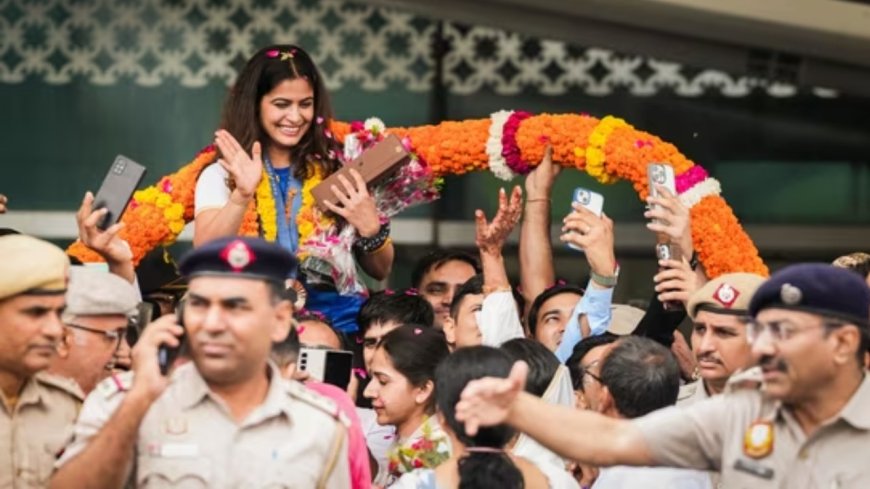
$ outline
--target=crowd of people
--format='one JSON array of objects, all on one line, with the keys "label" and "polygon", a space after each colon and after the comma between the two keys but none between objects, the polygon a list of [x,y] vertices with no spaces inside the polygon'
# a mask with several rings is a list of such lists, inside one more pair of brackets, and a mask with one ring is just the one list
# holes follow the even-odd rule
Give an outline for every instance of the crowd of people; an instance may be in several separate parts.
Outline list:
[{"label": "crowd of people", "polygon": [[[648,200],[649,232],[681,249],[685,259],[662,261],[649,286],[654,291],[645,310],[612,301],[620,276],[612,220],[576,204],[562,222],[560,241],[580,249],[572,275],[588,269],[587,283],[565,283],[554,269],[550,194],[561,169],[547,155],[525,178],[524,187],[500,192],[495,216],[475,213],[477,254],[439,248],[419,260],[410,275],[412,288],[344,294],[300,267],[298,215],[310,175],[330,175],[342,166],[338,145],[323,129],[332,116],[329,97],[316,66],[301,47],[282,45],[263,48],[251,58],[228,95],[215,141],[220,158],[201,172],[195,190],[194,247],[178,262],[179,275],[154,286],[120,234],[123,224],[100,228],[105,209],[94,209],[94,195],[86,194],[77,215],[80,242],[105,260],[107,271],[75,263],[54,244],[6,229],[0,239],[0,488],[242,487],[407,488],[867,488],[870,474],[861,461],[870,441],[870,255],[855,252],[827,264],[797,264],[775,272],[771,277],[735,272],[710,278],[694,252],[689,210],[665,188]],[[353,258],[375,280],[391,277],[394,254],[389,225],[358,171],[331,188],[338,204],[326,204],[340,224],[356,230]],[[238,235],[264,177],[277,207],[275,240]],[[519,225],[519,283],[510,282],[503,256],[506,240]],[[687,317],[692,327],[687,339],[678,328]]]}]

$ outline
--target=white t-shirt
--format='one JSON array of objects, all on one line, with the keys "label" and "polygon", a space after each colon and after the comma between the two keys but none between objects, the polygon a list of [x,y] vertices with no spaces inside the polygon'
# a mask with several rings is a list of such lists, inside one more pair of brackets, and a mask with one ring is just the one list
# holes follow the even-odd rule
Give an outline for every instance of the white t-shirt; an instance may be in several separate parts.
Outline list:
[{"label": "white t-shirt", "polygon": [[489,294],[484,299],[478,319],[478,324],[482,337],[482,344],[486,346],[499,347],[504,343],[512,339],[525,337],[515,300],[511,291],[498,291]]},{"label": "white t-shirt", "polygon": [[395,440],[395,427],[391,425],[386,426],[378,424],[377,419],[377,414],[373,409],[356,407],[356,409],[367,445],[372,456],[378,464],[378,470],[374,477],[375,484],[382,485],[384,484],[388,475],[388,452]]},{"label": "white t-shirt", "polygon": [[218,163],[213,163],[205,168],[200,174],[196,184],[194,200],[195,216],[199,214],[203,210],[223,208],[229,200],[231,192],[226,182],[230,174]]}]

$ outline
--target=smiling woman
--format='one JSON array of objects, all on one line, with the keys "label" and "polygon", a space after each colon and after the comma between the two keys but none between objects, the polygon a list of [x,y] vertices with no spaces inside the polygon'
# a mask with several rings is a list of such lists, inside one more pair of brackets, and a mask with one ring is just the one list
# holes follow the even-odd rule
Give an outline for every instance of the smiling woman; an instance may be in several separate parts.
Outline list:
[{"label": "smiling woman", "polygon": [[[196,177],[194,200],[194,245],[198,246],[215,238],[237,235],[259,235],[276,242],[297,255],[302,255],[303,246],[313,234],[332,225],[336,219],[356,230],[359,241],[381,240],[376,246],[360,248],[355,255],[363,269],[375,279],[385,278],[392,266],[393,250],[388,238],[389,228],[376,211],[375,201],[360,178],[334,189],[340,205],[327,217],[315,207],[310,189],[341,166],[339,145],[328,128],[332,117],[332,108],[320,73],[307,53],[295,45],[278,45],[263,48],[251,57],[225,101],[220,129],[215,134],[216,154]],[[318,287],[308,287],[308,307],[327,313],[339,329],[352,333],[358,330],[353,319],[362,301],[360,295],[336,294],[320,276],[303,275],[289,278],[303,285],[318,278]]]}]

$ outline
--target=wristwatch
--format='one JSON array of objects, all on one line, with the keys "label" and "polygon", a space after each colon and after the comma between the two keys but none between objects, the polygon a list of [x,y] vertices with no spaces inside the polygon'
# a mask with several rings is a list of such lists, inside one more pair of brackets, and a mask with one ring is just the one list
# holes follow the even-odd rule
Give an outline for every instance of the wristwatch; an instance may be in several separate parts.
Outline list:
[{"label": "wristwatch", "polygon": [[620,270],[619,264],[617,264],[612,276],[605,276],[598,274],[594,271],[590,271],[590,276],[592,281],[601,286],[610,288],[614,287],[617,283]]}]

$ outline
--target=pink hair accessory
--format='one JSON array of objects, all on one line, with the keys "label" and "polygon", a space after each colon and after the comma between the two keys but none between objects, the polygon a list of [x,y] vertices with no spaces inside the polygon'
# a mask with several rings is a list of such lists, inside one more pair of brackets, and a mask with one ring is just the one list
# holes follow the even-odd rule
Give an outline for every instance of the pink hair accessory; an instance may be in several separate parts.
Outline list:
[{"label": "pink hair accessory", "polygon": [[316,119],[316,124],[322,124],[324,122],[324,118],[322,116],[318,116]]},{"label": "pink hair accessory", "polygon": [[417,335],[423,334],[422,333],[422,329],[420,328],[415,328],[414,330],[414,334]]},{"label": "pink hair accessory", "polygon": [[366,379],[368,376],[367,372],[362,368],[357,367],[352,369],[352,372],[362,379]]},{"label": "pink hair accessory", "polygon": [[418,289],[414,288],[410,288],[405,291],[405,295],[410,296],[419,296],[420,294]]}]

